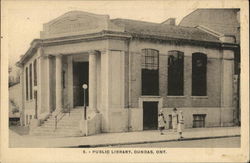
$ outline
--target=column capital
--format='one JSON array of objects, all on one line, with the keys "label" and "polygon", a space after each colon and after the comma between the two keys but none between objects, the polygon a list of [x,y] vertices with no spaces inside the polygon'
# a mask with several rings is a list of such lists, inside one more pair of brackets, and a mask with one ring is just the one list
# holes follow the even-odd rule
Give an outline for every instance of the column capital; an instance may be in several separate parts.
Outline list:
[{"label": "column capital", "polygon": [[231,60],[235,59],[234,58],[234,51],[232,50],[223,50],[222,59]]},{"label": "column capital", "polygon": [[56,54],[58,55],[53,55],[58,58],[62,57],[62,54]]},{"label": "column capital", "polygon": [[91,50],[87,52],[89,53],[87,54],[92,55],[99,54],[101,52],[97,50]]}]

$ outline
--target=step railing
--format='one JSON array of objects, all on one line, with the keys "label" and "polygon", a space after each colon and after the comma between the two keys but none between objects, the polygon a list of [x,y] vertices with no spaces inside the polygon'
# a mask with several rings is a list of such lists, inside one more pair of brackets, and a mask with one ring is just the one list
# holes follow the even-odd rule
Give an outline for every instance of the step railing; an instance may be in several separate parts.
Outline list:
[{"label": "step railing", "polygon": [[68,104],[64,107],[62,107],[64,108],[57,113],[56,114],[54,117],[55,117],[55,126],[54,131],[56,131],[57,127],[59,122],[65,115],[66,114],[68,113],[70,117],[71,108],[70,110],[69,104]]}]

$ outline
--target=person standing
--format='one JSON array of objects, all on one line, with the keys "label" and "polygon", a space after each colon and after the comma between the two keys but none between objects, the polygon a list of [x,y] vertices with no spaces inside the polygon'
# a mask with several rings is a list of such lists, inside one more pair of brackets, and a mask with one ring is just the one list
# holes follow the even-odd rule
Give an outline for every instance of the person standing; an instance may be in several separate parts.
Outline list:
[{"label": "person standing", "polygon": [[178,109],[174,108],[172,114],[172,123],[173,131],[176,132],[177,132],[178,119],[178,115],[177,110]]},{"label": "person standing", "polygon": [[181,110],[178,115],[178,130],[177,128],[179,135],[179,139],[183,138],[182,134],[184,127],[184,118],[183,113]]},{"label": "person standing", "polygon": [[163,112],[163,110],[160,110],[160,113],[158,115],[158,124],[161,136],[162,135],[164,134],[163,131],[165,128],[166,122]]}]

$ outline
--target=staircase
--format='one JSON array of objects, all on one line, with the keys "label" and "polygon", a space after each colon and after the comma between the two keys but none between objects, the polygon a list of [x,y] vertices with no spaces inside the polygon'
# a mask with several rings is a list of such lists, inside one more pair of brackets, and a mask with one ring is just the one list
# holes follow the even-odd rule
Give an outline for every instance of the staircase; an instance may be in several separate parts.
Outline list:
[{"label": "staircase", "polygon": [[79,123],[83,116],[83,111],[82,107],[80,108],[72,109],[70,113],[65,113],[63,117],[58,121],[57,125],[57,129],[55,129],[55,118],[53,114],[40,126],[34,129],[30,132],[30,135],[41,136],[48,136],[65,137],[76,136],[80,136],[81,134],[79,126]]}]

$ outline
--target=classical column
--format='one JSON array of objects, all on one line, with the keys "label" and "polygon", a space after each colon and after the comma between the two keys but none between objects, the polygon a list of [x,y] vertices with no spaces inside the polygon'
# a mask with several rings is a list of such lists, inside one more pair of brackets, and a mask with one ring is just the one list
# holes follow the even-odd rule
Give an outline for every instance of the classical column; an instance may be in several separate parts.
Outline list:
[{"label": "classical column", "polygon": [[68,75],[67,80],[68,80],[67,89],[68,89],[67,92],[68,90],[67,96],[68,96],[67,100],[68,98],[68,103],[69,103],[71,108],[73,108],[73,102],[74,104],[73,99],[73,63],[72,56],[68,56],[67,58],[68,64],[68,68],[67,66],[68,70],[68,74],[67,77]]},{"label": "classical column", "polygon": [[96,51],[92,51],[90,52],[89,53],[89,108],[95,110],[93,111],[97,112],[97,82],[97,53]]},{"label": "classical column", "polygon": [[56,79],[55,77],[56,81],[56,111],[58,111],[62,109],[62,60],[61,55],[57,55],[59,56],[56,56],[56,65],[55,71],[56,77],[55,75]]}]

